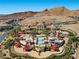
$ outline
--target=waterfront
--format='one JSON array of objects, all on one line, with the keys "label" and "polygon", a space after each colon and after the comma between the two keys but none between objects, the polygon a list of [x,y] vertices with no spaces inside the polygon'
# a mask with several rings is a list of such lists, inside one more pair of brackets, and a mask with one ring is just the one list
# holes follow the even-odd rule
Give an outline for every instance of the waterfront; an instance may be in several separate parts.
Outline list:
[{"label": "waterfront", "polygon": [[5,32],[1,35],[0,36],[0,43],[6,38],[7,34],[7,32]]}]

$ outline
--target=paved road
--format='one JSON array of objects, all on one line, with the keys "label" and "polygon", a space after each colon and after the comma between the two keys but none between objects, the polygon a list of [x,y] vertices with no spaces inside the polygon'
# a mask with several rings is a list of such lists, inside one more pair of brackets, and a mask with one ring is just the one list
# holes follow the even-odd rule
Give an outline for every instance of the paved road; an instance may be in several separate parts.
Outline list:
[{"label": "paved road", "polygon": [[79,59],[79,46],[76,51],[76,59]]},{"label": "paved road", "polygon": [[6,38],[8,33],[17,28],[19,27],[16,27],[8,31],[4,32],[4,34],[2,35],[0,35],[0,43]]}]

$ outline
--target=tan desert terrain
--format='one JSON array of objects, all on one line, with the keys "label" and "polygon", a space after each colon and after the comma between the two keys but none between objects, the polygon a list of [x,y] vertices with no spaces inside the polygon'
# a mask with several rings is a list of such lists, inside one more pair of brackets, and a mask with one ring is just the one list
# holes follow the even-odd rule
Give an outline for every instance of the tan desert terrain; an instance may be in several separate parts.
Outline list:
[{"label": "tan desert terrain", "polygon": [[53,23],[53,21],[60,22],[73,21],[74,21],[76,20],[67,16],[61,16],[51,15],[49,16],[36,16],[27,18],[20,23],[23,25],[32,25],[32,26],[36,24],[36,22],[43,23],[41,22],[45,22],[47,25]]},{"label": "tan desert terrain", "polygon": [[[69,25],[64,25],[63,28],[70,29],[74,31],[79,35],[79,24],[71,24]],[[79,46],[76,50],[76,59],[79,59]]]}]

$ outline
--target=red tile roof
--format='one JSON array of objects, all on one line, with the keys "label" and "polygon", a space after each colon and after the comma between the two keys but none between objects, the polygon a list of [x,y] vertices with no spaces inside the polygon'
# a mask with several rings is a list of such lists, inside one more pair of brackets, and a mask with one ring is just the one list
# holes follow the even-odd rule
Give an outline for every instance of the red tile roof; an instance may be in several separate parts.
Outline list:
[{"label": "red tile roof", "polygon": [[29,34],[29,32],[22,32],[22,34]]},{"label": "red tile roof", "polygon": [[24,52],[25,51],[28,51],[30,47],[26,45],[26,46],[23,47]]},{"label": "red tile roof", "polygon": [[60,48],[56,45],[53,45],[51,48],[51,50],[58,51],[59,49]]},{"label": "red tile roof", "polygon": [[21,34],[17,34],[14,36],[19,37],[21,36]]},{"label": "red tile roof", "polygon": [[18,43],[16,43],[15,46],[18,47],[21,45]]}]

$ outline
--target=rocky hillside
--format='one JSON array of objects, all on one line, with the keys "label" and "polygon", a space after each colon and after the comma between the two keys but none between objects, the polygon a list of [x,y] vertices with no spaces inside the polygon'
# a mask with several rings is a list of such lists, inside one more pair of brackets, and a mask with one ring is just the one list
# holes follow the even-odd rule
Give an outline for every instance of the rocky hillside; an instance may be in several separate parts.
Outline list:
[{"label": "rocky hillside", "polygon": [[13,19],[21,19],[34,16],[37,12],[34,12],[31,11],[27,12],[19,12],[7,15],[3,16],[0,16],[0,20],[4,20]]},{"label": "rocky hillside", "polygon": [[21,24],[24,26],[36,26],[37,23],[41,23],[45,22],[47,26],[48,25],[49,25],[53,23],[54,21],[60,23],[65,22],[74,21],[76,20],[67,16],[60,16],[52,15],[50,16],[43,16],[35,17],[37,16],[26,18],[25,20],[21,21]]},{"label": "rocky hillside", "polygon": [[74,18],[68,17],[71,16],[79,16],[79,11],[78,10],[74,10],[73,12],[73,10],[69,10],[64,7],[58,7],[60,8],[56,8],[49,10],[47,10],[47,9],[41,12],[34,15],[33,17],[27,18],[24,20],[22,22],[23,25],[32,25],[30,26],[34,25],[32,26],[36,25],[37,22],[41,23],[44,22],[48,25],[49,24],[53,23],[54,20],[58,22],[65,22],[72,21],[76,21],[76,19]]},{"label": "rocky hillside", "polygon": [[[6,25],[7,26],[6,22],[10,23],[11,22],[18,19],[20,21],[24,20],[26,18],[34,16],[37,12],[33,12],[29,11],[30,12],[20,12],[7,15],[0,16],[0,26],[2,26],[2,23],[4,27]],[[5,25],[4,26],[4,24],[5,24]]]},{"label": "rocky hillside", "polygon": [[48,10],[47,9],[41,12],[31,12],[33,11],[25,12],[19,12],[7,15],[1,16],[0,15],[0,20],[15,19],[23,19],[27,17],[38,16],[44,16],[48,15],[46,16],[54,15],[61,16],[59,15],[64,16],[62,15],[67,16],[73,16],[78,15],[79,17],[79,10],[71,10],[67,9],[64,7],[58,7],[60,8],[55,8]]},{"label": "rocky hillside", "polygon": [[64,16],[62,15],[67,16],[76,16],[77,15],[78,16],[79,15],[79,11],[77,10],[71,10],[67,9],[64,7],[58,7],[60,8],[55,8],[50,10],[46,10],[42,12],[35,15],[36,16],[43,16],[52,15],[56,15],[61,16],[59,15]]},{"label": "rocky hillside", "polygon": [[[41,12],[31,12],[33,11],[25,12],[19,12],[7,15],[1,16],[0,17],[0,25],[5,24],[7,22],[12,22],[14,20],[19,19],[17,20],[22,20],[22,24],[32,24],[34,22],[38,21],[44,22],[42,21],[44,21],[48,23],[49,22],[50,24],[51,20],[56,19],[60,21],[65,21],[63,20],[68,21],[68,19],[71,20],[73,19],[67,16],[79,16],[79,10],[72,10],[66,9],[65,7],[61,7],[57,8],[51,9],[49,10],[47,9]],[[33,24],[34,25],[36,23]]]}]

